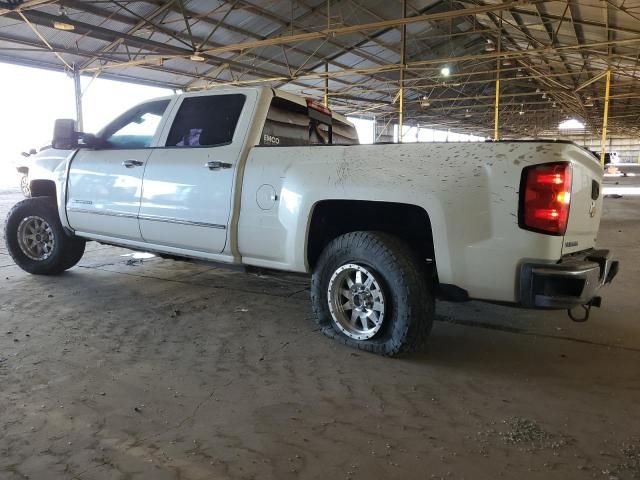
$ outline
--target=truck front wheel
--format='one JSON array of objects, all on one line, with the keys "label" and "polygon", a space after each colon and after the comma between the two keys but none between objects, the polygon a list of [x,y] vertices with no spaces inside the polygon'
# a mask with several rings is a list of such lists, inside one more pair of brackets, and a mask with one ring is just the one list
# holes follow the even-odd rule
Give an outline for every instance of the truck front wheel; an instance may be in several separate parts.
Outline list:
[{"label": "truck front wheel", "polygon": [[65,232],[61,224],[54,198],[46,197],[37,197],[23,200],[14,206],[8,214],[5,224],[5,239],[8,251],[15,262],[22,269],[31,274],[52,275],[59,274],[75,265],[82,257],[85,247],[85,240],[71,236]]},{"label": "truck front wheel", "polygon": [[416,349],[425,341],[430,332],[434,316],[434,299],[431,279],[427,272],[425,261],[418,258],[407,244],[397,237],[382,232],[352,232],[341,236],[330,242],[321,255],[315,267],[312,278],[311,295],[315,319],[323,333],[348,345],[375,353],[391,356]]}]

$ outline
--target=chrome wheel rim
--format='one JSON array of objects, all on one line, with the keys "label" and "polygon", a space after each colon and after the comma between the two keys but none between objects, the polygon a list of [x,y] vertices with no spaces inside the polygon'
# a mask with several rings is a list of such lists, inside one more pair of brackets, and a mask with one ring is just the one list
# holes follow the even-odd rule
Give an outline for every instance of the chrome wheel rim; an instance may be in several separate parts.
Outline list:
[{"label": "chrome wheel rim", "polygon": [[20,223],[17,230],[17,237],[20,249],[29,258],[36,261],[41,261],[45,260],[51,256],[55,247],[55,236],[51,227],[43,218],[36,216],[30,216],[23,219]]},{"label": "chrome wheel rim", "polygon": [[30,191],[28,177],[26,176],[22,176],[21,178],[20,187],[21,185],[21,190],[25,196],[30,196]]},{"label": "chrome wheel rim", "polygon": [[369,270],[361,265],[353,264],[345,264],[337,269],[331,277],[328,287],[328,299],[329,309],[335,324],[348,337],[359,340],[367,340],[375,336],[383,324],[385,313],[385,302],[384,293],[376,276]]}]

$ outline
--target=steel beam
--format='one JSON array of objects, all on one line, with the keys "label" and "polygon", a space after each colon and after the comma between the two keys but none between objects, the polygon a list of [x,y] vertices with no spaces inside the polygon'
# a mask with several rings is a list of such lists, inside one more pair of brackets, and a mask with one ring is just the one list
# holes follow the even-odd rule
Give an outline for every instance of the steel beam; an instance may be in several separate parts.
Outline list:
[{"label": "steel beam", "polygon": [[16,7],[11,9],[7,8],[0,8],[0,16],[10,12],[17,11],[23,11],[41,5],[48,3],[54,3],[55,0],[28,0],[23,2],[23,3]]},{"label": "steel beam", "polygon": [[450,19],[460,17],[508,9],[518,2],[511,1],[495,5],[466,8],[396,19],[342,27],[331,28],[316,32],[282,36],[258,41],[233,44],[206,50],[206,53],[213,55],[233,51],[241,51],[268,46],[298,43],[312,40],[329,38],[367,31],[380,30],[391,27],[399,27],[404,25]]}]

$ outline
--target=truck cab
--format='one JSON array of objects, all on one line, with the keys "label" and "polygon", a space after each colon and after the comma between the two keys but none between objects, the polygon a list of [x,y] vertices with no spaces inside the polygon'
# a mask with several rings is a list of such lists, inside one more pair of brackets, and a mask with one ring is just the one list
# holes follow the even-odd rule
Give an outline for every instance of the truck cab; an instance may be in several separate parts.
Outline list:
[{"label": "truck cab", "polygon": [[[236,192],[242,189],[243,160],[254,145],[272,146],[326,144],[357,141],[355,130],[344,118],[331,117],[324,124],[314,119],[304,99],[282,93],[276,95],[273,90],[252,88],[193,93],[146,102],[126,112],[98,133],[98,147],[79,150],[69,168],[66,197],[66,213],[69,227],[85,236],[100,240],[116,237],[133,246],[141,243],[162,245],[170,250],[177,248],[203,254],[212,260],[237,261],[240,257],[233,245],[231,224],[238,219],[233,200]],[[334,118],[337,128],[331,128]]]}]

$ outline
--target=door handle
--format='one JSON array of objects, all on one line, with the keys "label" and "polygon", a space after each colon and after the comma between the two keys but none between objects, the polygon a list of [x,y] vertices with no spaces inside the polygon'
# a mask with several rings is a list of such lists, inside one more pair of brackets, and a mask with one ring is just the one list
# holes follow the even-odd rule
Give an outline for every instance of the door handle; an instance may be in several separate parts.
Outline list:
[{"label": "door handle", "polygon": [[130,168],[134,167],[141,166],[144,164],[142,161],[133,159],[129,159],[122,162],[122,165],[126,167],[126,168]]},{"label": "door handle", "polygon": [[210,161],[206,163],[203,165],[211,170],[214,170],[227,169],[232,167],[232,164],[218,161]]}]

